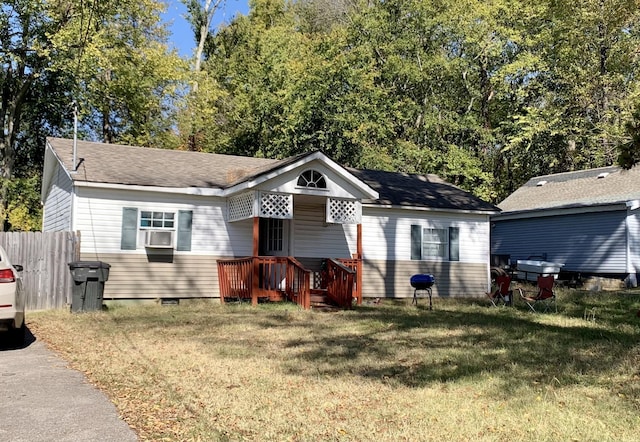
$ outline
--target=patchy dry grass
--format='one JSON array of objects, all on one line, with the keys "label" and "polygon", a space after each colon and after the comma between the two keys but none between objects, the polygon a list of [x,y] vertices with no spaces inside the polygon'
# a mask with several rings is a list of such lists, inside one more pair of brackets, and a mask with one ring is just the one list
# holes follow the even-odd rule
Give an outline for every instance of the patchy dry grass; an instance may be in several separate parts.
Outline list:
[{"label": "patchy dry grass", "polygon": [[640,291],[611,294],[589,294],[572,291],[561,293],[559,314],[532,314],[521,308],[489,308],[484,301],[435,300],[435,310],[390,303],[334,313],[304,312],[291,305],[223,306],[205,302],[169,307],[154,306],[118,307],[102,313],[75,314],[59,311],[29,315],[30,330],[109,395],[126,421],[136,430],[142,440],[379,441],[425,441],[429,440],[484,441],[637,441],[640,428],[640,330]]}]

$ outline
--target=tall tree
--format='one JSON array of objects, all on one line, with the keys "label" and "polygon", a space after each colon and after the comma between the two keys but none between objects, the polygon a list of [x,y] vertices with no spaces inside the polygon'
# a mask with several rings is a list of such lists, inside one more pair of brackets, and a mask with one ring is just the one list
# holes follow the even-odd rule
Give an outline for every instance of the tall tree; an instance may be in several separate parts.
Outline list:
[{"label": "tall tree", "polygon": [[169,51],[166,43],[167,32],[159,17],[164,7],[155,0],[98,1],[94,10],[82,13],[63,31],[53,36],[54,49],[52,53],[56,55],[55,68],[65,72],[75,80],[75,86],[71,92],[73,98],[79,105],[83,128],[91,138],[98,138],[107,143],[123,142],[145,146],[162,142],[171,145],[170,137],[174,118],[172,113],[184,75],[186,66],[176,53]]},{"label": "tall tree", "polygon": [[[17,188],[11,185],[16,173],[16,159],[22,154],[31,157],[29,148],[21,149],[22,128],[25,121],[34,122],[33,111],[38,108],[42,110],[42,97],[46,96],[52,88],[59,92],[58,86],[70,84],[51,68],[52,61],[50,53],[52,44],[50,36],[65,29],[73,19],[71,8],[63,2],[47,2],[35,0],[15,0],[3,2],[0,8],[0,58],[2,65],[0,73],[1,100],[0,105],[0,122],[2,126],[0,137],[0,169],[2,184],[0,195],[2,202],[2,218],[5,230],[10,228],[8,220],[10,190]],[[52,124],[60,119],[60,112],[65,113],[63,109],[50,109]],[[35,166],[32,162],[31,167],[23,167],[23,173],[29,174]],[[55,92],[51,92],[52,102],[60,95]]]},{"label": "tall tree", "polygon": [[182,0],[188,11],[187,19],[192,27],[196,48],[194,52],[189,79],[189,89],[182,104],[178,122],[178,126],[182,140],[181,145],[190,150],[207,150],[207,140],[216,137],[212,132],[217,132],[211,126],[211,122],[215,121],[215,117],[218,103],[223,94],[213,78],[208,72],[202,70],[205,45],[212,32],[212,21],[223,0]]},{"label": "tall tree", "polygon": [[573,1],[549,2],[544,15],[545,26],[537,28],[538,42],[532,48],[542,60],[537,70],[531,72],[529,81],[538,87],[536,95],[532,96],[524,112],[518,116],[517,131],[508,145],[520,159],[519,164],[531,163],[529,154],[533,152],[546,157],[546,168],[538,167],[535,172],[546,173],[610,165],[616,160],[616,148],[624,134],[624,121],[630,116],[634,99],[638,94],[638,77],[637,48],[640,43],[638,31],[640,16],[640,3],[636,0],[587,0]]},{"label": "tall tree", "polygon": [[618,164],[628,170],[640,162],[640,106],[638,106],[630,119],[625,123],[626,132],[629,140],[623,143],[619,147]]},{"label": "tall tree", "polygon": [[624,135],[624,121],[628,120],[639,92],[637,55],[639,0],[568,0],[533,2],[522,0],[446,0],[432,1],[410,0],[359,1],[327,0],[254,0],[249,17],[239,17],[210,37],[205,46],[203,70],[214,79],[215,93],[208,102],[216,125],[200,130],[206,149],[255,155],[282,156],[321,147],[343,164],[416,172],[432,172],[491,201],[499,201],[531,176],[610,164]]},{"label": "tall tree", "polygon": [[[45,136],[62,134],[69,125],[73,100],[77,101],[84,113],[84,129],[91,138],[148,144],[165,136],[170,137],[171,123],[163,118],[167,114],[170,96],[167,92],[174,82],[177,56],[171,57],[163,43],[166,37],[159,20],[160,5],[153,0],[87,2],[83,0],[12,0],[3,2],[0,8],[0,57],[2,64],[0,75],[1,100],[0,105],[0,119],[3,131],[0,135],[0,169],[2,177],[1,198],[5,231],[9,227],[10,211],[22,206],[9,200],[36,202]],[[15,228],[32,228],[35,223],[26,219],[37,216],[37,210],[22,211],[22,215],[13,217]]]}]

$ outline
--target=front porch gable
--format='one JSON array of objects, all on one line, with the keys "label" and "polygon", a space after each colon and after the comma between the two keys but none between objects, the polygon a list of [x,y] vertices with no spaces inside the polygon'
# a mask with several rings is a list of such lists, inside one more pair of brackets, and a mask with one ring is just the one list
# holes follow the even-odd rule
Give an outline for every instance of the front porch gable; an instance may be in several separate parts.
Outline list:
[{"label": "front porch gable", "polygon": [[[256,191],[251,191],[227,198],[227,219],[229,223],[257,217],[262,218],[293,219],[293,195],[279,193]],[[329,224],[360,224],[362,216],[362,206],[360,201],[338,198],[326,197],[326,213],[325,222]]]}]

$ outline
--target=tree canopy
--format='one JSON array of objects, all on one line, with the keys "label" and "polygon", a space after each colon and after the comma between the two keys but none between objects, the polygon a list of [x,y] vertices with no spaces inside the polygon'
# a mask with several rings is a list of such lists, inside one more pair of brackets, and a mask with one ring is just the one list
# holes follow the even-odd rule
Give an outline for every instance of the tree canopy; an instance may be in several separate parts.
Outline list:
[{"label": "tree canopy", "polygon": [[[26,201],[15,191],[17,179],[37,188],[45,135],[69,133],[73,101],[80,107],[81,134],[85,138],[142,145],[278,158],[320,148],[342,165],[416,173],[433,173],[491,202],[498,202],[532,176],[616,164],[631,167],[640,160],[640,89],[639,84],[640,0],[490,0],[479,2],[475,0],[251,0],[249,12],[213,29],[211,16],[225,4],[215,0],[185,0],[194,33],[194,56],[182,59],[167,49],[167,32],[159,17],[163,7],[158,0],[85,2],[78,0],[16,0],[2,3],[0,22],[3,137],[0,146],[5,212],[12,201]],[[13,219],[37,219],[37,210],[30,215],[22,211]],[[29,229],[38,222],[14,221]]]}]

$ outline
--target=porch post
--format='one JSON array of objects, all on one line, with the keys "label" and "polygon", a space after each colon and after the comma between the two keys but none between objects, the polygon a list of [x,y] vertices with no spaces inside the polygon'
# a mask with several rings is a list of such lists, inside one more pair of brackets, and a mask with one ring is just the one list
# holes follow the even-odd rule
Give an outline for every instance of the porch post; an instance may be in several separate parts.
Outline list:
[{"label": "porch post", "polygon": [[252,284],[251,291],[252,305],[255,306],[258,304],[259,276],[259,263],[257,258],[259,253],[259,217],[253,217],[253,249],[252,253],[253,259],[252,258],[253,267]]},{"label": "porch post", "polygon": [[357,226],[357,271],[356,275],[357,297],[357,305],[362,305],[362,284],[363,278],[362,271],[363,267],[362,260],[363,256],[362,243],[362,225],[360,222]]},{"label": "porch post", "polygon": [[253,250],[252,255],[253,257],[257,257],[259,253],[259,222],[260,218],[258,217],[254,217],[253,220]]}]

